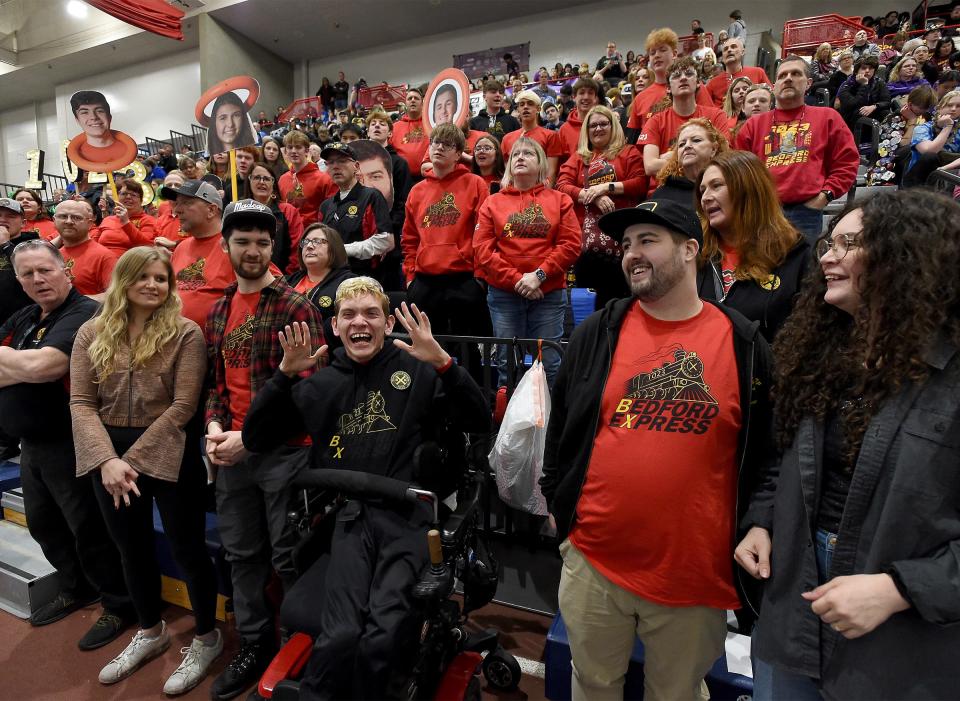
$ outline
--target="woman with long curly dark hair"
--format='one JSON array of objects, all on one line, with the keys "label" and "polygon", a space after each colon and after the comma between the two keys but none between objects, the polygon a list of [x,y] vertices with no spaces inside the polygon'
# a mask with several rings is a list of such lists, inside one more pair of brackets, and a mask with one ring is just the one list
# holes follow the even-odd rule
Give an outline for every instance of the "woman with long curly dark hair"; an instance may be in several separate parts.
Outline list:
[{"label": "woman with long curly dark hair", "polygon": [[852,205],[832,222],[831,231],[817,245],[820,270],[812,274],[774,346],[777,363],[774,388],[782,458],[756,488],[744,524],[753,526],[736,549],[736,560],[751,576],[766,580],[760,619],[754,635],[755,698],[936,699],[956,697],[956,653],[960,645],[960,453],[960,204],[926,190],[887,193]]}]

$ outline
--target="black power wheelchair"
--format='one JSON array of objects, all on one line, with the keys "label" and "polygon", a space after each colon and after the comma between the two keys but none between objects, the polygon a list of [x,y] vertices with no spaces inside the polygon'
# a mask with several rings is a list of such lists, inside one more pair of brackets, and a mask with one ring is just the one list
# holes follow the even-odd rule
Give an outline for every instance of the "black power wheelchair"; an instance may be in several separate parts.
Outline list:
[{"label": "black power wheelchair", "polygon": [[[404,689],[405,699],[480,700],[481,692],[480,672],[492,688],[506,692],[517,688],[522,673],[517,660],[500,645],[498,631],[466,632],[468,614],[490,602],[496,591],[498,568],[478,529],[481,476],[472,470],[462,470],[466,454],[430,442],[418,447],[415,459],[418,476],[429,470],[436,474],[457,475],[450,489],[437,488],[440,493],[457,490],[457,507],[451,511],[434,493],[405,482],[357,471],[318,469],[306,470],[298,477],[295,485],[303,497],[303,507],[290,514],[300,532],[311,536],[301,541],[295,560],[301,576],[287,594],[280,611],[280,626],[290,638],[276,655],[248,700],[298,701],[300,697],[298,681],[310,657],[319,627],[319,606],[330,555],[324,546],[329,544],[337,511],[347,499],[399,502],[426,501],[433,507],[433,525],[423,536],[428,539],[430,562],[413,588],[422,622],[417,660]],[[463,585],[462,605],[453,595],[457,580]]]}]

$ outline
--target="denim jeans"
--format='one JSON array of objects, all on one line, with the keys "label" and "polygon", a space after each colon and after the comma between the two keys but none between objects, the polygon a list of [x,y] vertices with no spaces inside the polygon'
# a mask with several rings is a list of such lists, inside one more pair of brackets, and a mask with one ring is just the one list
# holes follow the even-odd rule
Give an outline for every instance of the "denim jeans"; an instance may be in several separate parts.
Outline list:
[{"label": "denim jeans", "polygon": [[[780,669],[761,660],[755,654],[752,659],[754,675],[753,701],[823,701],[815,679]],[[821,585],[827,581],[837,540],[836,534],[820,529],[815,533],[815,555],[818,567],[818,580]]]},{"label": "denim jeans", "polygon": [[821,237],[823,229],[823,211],[808,207],[801,203],[783,206],[784,215],[797,229],[811,245],[815,244],[817,240]]},{"label": "denim jeans", "polygon": [[[506,338],[529,338],[559,341],[563,333],[565,302],[563,290],[559,289],[546,293],[542,300],[527,300],[515,292],[502,290],[491,286],[488,290],[487,299],[495,336]],[[549,385],[552,389],[559,368],[560,356],[554,348],[543,347],[543,363]],[[500,387],[507,384],[507,349],[498,346],[497,357]]]}]

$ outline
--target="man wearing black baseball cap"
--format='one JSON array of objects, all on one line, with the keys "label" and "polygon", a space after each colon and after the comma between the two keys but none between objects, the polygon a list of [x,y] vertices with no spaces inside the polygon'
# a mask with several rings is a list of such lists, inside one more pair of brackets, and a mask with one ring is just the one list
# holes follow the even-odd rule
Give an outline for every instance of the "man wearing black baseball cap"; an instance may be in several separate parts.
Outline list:
[{"label": "man wearing black baseball cap", "polygon": [[557,528],[563,562],[559,602],[568,632],[573,662],[573,699],[619,698],[637,633],[646,647],[645,690],[652,698],[706,698],[703,678],[724,649],[727,609],[746,608],[746,593],[733,579],[733,550],[747,495],[753,488],[762,463],[770,457],[769,348],[756,327],[735,311],[697,298],[697,259],[702,239],[701,223],[688,209],[668,200],[655,199],[602,216],[600,230],[623,244],[623,270],[633,297],[611,301],[575,329],[554,387],[541,486]]},{"label": "man wearing black baseball cap", "polygon": [[306,298],[293,290],[271,263],[277,219],[269,207],[249,198],[230,203],[223,212],[221,248],[236,278],[209,310],[205,331],[214,383],[207,390],[204,420],[207,458],[217,469],[216,492],[219,531],[231,570],[234,611],[242,646],[232,662],[213,684],[212,698],[230,699],[258,679],[275,652],[275,626],[263,585],[275,570],[286,589],[296,576],[291,557],[296,538],[286,521],[290,482],[308,460],[308,449],[301,437],[270,451],[251,455],[244,446],[241,431],[246,412],[257,393],[276,372],[284,353],[277,333],[299,322],[306,322],[319,347],[324,344],[320,314]]},{"label": "man wearing black baseball cap", "polygon": [[380,265],[384,255],[394,248],[395,243],[389,205],[383,195],[375,188],[362,185],[358,180],[358,162],[353,150],[347,143],[335,142],[324,147],[320,155],[327,164],[327,172],[339,189],[338,193],[324,201],[320,207],[320,221],[338,230],[342,238],[352,271],[359,275],[370,275],[382,283]]}]

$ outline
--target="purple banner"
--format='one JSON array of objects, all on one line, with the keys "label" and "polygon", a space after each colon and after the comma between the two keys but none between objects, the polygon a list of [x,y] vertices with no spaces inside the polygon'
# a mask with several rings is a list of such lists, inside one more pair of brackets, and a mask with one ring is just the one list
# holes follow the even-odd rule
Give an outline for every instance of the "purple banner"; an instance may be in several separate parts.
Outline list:
[{"label": "purple banner", "polygon": [[512,60],[518,64],[518,72],[529,72],[530,42],[521,44],[492,48],[453,56],[453,67],[460,69],[471,79],[479,78],[485,74],[506,75],[510,72],[504,56],[508,54],[512,56]]}]

